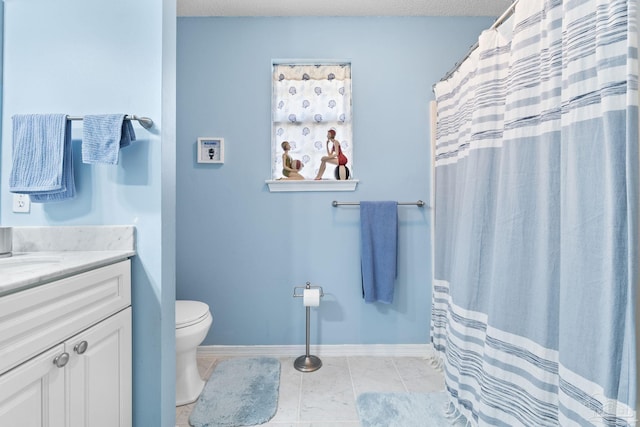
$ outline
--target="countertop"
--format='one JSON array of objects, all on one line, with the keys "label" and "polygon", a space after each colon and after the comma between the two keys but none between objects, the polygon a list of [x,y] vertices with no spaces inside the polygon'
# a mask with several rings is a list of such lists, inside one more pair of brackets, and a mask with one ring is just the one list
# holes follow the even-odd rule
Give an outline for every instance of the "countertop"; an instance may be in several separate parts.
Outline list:
[{"label": "countertop", "polygon": [[12,257],[0,258],[0,297],[56,280],[127,259],[135,255],[135,250],[96,250],[94,251],[48,251],[26,252],[14,252]]}]

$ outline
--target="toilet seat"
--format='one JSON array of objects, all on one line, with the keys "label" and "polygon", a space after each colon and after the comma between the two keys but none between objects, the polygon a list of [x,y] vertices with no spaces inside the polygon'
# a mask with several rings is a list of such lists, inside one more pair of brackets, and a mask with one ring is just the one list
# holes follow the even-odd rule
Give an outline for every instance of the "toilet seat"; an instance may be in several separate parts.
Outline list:
[{"label": "toilet seat", "polygon": [[178,300],[180,301],[176,301],[175,314],[176,329],[188,327],[203,321],[209,314],[209,309],[208,305],[202,302],[198,301]]}]

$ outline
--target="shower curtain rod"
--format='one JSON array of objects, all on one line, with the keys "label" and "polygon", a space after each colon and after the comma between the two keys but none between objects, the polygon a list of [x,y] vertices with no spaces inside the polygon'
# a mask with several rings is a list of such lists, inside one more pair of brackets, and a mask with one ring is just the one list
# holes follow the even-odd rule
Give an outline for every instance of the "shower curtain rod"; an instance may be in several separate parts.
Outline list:
[{"label": "shower curtain rod", "polygon": [[[477,41],[468,51],[464,57],[453,66],[440,80],[441,81],[445,81],[455,73],[463,62],[470,56],[473,51],[479,47],[479,43]],[[494,22],[490,28],[492,30],[497,28],[513,14],[515,7],[519,0],[514,0],[504,13]]]},{"label": "shower curtain rod", "polygon": [[[145,117],[141,117],[134,115],[126,115],[124,119],[125,120],[137,120],[143,128],[148,129],[150,129],[153,125],[153,121],[151,118]],[[67,116],[67,120],[83,120],[83,117],[79,116]]]},{"label": "shower curtain rod", "polygon": [[[358,206],[361,204],[358,202],[339,202],[334,200],[332,203],[332,206],[335,207],[343,205],[354,206]],[[401,205],[414,205],[419,207],[423,207],[426,203],[421,200],[416,201],[418,202],[399,202],[396,204]]]}]

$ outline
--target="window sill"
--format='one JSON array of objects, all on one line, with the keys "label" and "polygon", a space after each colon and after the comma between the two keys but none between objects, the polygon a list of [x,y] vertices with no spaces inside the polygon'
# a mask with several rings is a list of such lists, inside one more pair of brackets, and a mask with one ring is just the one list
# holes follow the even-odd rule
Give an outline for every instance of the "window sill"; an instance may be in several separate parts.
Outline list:
[{"label": "window sill", "polygon": [[360,180],[321,180],[317,181],[313,180],[265,180],[270,192],[300,192],[323,191],[355,191],[357,185]]}]

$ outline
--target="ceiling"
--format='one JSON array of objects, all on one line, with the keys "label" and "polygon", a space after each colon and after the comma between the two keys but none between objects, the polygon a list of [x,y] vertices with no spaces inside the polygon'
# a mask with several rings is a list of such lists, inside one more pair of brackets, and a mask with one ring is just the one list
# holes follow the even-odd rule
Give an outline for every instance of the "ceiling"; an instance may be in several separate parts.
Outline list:
[{"label": "ceiling", "polygon": [[499,17],[511,4],[513,0],[313,0],[177,0],[177,16],[488,16]]}]

